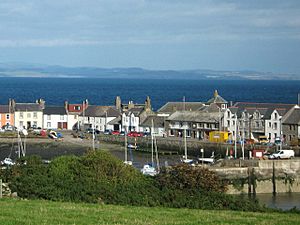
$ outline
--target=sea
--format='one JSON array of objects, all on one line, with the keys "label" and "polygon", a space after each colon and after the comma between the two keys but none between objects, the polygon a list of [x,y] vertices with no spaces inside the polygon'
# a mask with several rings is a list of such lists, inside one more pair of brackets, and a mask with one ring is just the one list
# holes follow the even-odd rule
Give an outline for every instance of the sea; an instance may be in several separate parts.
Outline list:
[{"label": "sea", "polygon": [[2,77],[0,80],[0,104],[7,104],[9,98],[13,98],[18,102],[33,102],[37,99],[41,98],[45,100],[47,105],[63,105],[65,100],[71,103],[80,103],[86,99],[93,105],[113,105],[115,101],[115,96],[120,96],[124,104],[130,101],[137,103],[143,103],[148,95],[150,97],[153,109],[157,110],[167,102],[174,101],[180,102],[184,99],[188,102],[205,102],[212,97],[215,90],[224,98],[229,102],[239,102],[237,101],[252,102],[289,103],[296,104],[298,100],[298,93],[300,93],[300,81],[264,80],[185,80],[176,79],[172,80],[168,79],[136,79],[124,78],[120,79],[100,78],[32,78]]}]

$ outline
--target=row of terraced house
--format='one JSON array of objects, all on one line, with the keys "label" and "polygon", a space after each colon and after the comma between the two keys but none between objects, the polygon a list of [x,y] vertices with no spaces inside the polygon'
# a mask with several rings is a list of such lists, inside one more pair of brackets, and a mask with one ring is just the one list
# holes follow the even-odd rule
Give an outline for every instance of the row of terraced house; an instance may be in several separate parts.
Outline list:
[{"label": "row of terraced house", "polygon": [[211,99],[203,102],[169,102],[156,111],[153,111],[150,98],[146,98],[145,102],[141,104],[137,104],[132,101],[124,104],[119,96],[116,97],[115,104],[110,106],[92,105],[86,100],[76,104],[72,104],[66,101],[63,106],[47,106],[44,100],[40,99],[33,103],[18,103],[11,99],[7,105],[0,105],[0,117],[1,127],[8,124],[17,127],[22,127],[26,128],[35,127],[40,127],[46,129],[83,130],[92,127],[100,131],[108,130],[150,132],[153,126],[153,133],[160,136],[170,136],[179,137],[185,134],[191,138],[202,140],[208,140],[209,132],[214,131],[226,131],[230,133],[232,139],[241,140],[242,137],[255,140],[260,136],[266,136],[271,144],[278,138],[289,143],[294,140],[298,141],[300,138],[300,109],[297,104],[265,103],[237,102],[233,104],[228,102],[215,91]]}]

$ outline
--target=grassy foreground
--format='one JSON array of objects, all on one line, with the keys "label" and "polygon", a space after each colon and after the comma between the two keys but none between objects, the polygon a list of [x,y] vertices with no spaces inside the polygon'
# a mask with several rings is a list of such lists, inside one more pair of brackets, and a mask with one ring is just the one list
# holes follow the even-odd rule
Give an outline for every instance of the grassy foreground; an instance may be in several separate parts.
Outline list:
[{"label": "grassy foreground", "polygon": [[135,224],[147,225],[158,224],[186,224],[190,225],[195,224],[279,224],[298,224],[300,220],[300,215],[291,213],[258,213],[246,212],[224,211],[201,210],[189,209],[154,208],[123,206],[105,205],[74,203],[65,203],[35,200],[0,199],[0,225],[23,225],[30,224],[34,225],[51,224],[71,224],[75,225],[98,224],[126,224],[130,225]]}]

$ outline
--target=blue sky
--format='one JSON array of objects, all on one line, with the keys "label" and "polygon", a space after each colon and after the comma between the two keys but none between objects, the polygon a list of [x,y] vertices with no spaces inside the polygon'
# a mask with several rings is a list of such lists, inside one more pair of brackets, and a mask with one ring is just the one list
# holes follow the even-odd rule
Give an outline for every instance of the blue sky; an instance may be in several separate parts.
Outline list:
[{"label": "blue sky", "polygon": [[300,0],[253,0],[249,1],[235,0],[84,0],[0,0],[0,62],[21,62],[75,66],[120,67],[141,67],[149,69],[195,69],[199,68],[221,70],[252,70],[300,74]]}]

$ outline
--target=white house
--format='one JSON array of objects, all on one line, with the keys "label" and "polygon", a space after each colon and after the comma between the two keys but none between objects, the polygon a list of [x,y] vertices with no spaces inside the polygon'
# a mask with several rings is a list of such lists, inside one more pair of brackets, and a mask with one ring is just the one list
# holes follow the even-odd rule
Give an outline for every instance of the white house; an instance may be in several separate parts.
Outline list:
[{"label": "white house", "polygon": [[43,126],[44,129],[68,129],[68,118],[66,110],[64,106],[46,106],[44,110],[43,111],[44,116],[43,114],[44,119]]},{"label": "white house", "polygon": [[145,110],[142,108],[132,108],[122,113],[122,130],[127,131],[125,132],[135,131],[139,131],[137,132],[143,131],[142,128],[140,130],[140,117],[141,113]]},{"label": "white house", "polygon": [[120,129],[119,125],[114,124],[110,124],[110,122],[114,120],[119,117],[120,117],[120,112],[113,106],[100,106],[90,105],[82,113],[79,117],[79,122],[81,127],[84,127],[84,129],[94,127],[94,128],[100,130],[98,131],[111,130],[120,130]]},{"label": "white house", "polygon": [[45,104],[45,102],[41,99],[34,103],[14,103],[14,112],[15,112],[14,116],[15,126],[19,128],[25,128],[27,129],[33,127],[43,127],[43,111]]},{"label": "white house", "polygon": [[238,102],[232,107],[227,108],[224,112],[223,117],[223,123],[224,129],[232,133],[233,140],[235,135],[235,128],[237,131],[237,141],[244,137],[244,139],[253,139],[258,141],[259,136],[267,136],[270,142],[274,142],[276,137],[280,137],[282,128],[281,125],[281,121],[282,117],[288,110],[294,106],[293,104],[287,104],[265,103],[260,103]]}]

